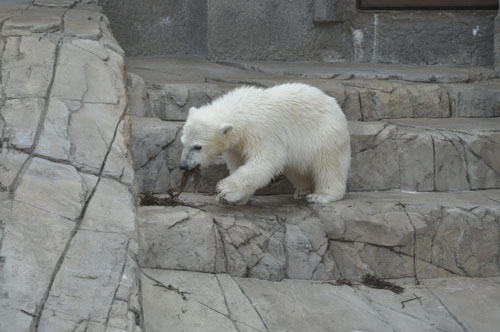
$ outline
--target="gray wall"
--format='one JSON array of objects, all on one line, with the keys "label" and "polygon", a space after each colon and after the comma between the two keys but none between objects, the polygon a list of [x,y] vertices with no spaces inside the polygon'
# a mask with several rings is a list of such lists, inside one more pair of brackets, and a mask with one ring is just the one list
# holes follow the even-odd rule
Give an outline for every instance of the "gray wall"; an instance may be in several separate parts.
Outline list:
[{"label": "gray wall", "polygon": [[116,36],[129,55],[181,54],[188,53],[205,55],[214,60],[244,59],[249,60],[306,60],[428,64],[461,64],[494,66],[494,21],[497,11],[357,11],[354,0],[181,0],[146,0],[142,1],[124,0],[107,0],[102,2],[106,13],[110,19]]},{"label": "gray wall", "polygon": [[[495,64],[495,68],[497,72],[500,72],[500,8],[499,11],[496,17],[495,22],[495,39],[494,48]],[[500,4],[500,0],[499,1],[499,6]]]},{"label": "gray wall", "polygon": [[99,2],[110,21],[113,32],[120,44],[126,51],[128,56],[145,55],[176,54],[198,54],[205,55],[207,51],[206,43],[207,17],[207,6],[206,0],[100,0]]}]

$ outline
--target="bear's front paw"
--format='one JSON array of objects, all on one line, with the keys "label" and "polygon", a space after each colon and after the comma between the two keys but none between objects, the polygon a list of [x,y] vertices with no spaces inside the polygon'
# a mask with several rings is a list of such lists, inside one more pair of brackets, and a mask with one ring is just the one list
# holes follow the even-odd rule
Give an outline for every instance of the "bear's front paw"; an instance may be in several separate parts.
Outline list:
[{"label": "bear's front paw", "polygon": [[337,194],[317,193],[312,193],[306,196],[306,198],[307,202],[312,203],[316,203],[323,204],[333,202],[342,199],[343,195],[341,194]]},{"label": "bear's front paw", "polygon": [[221,180],[216,187],[217,193],[216,200],[222,204],[235,205],[243,205],[247,203],[249,199],[250,195],[238,190],[237,186],[229,181]]}]

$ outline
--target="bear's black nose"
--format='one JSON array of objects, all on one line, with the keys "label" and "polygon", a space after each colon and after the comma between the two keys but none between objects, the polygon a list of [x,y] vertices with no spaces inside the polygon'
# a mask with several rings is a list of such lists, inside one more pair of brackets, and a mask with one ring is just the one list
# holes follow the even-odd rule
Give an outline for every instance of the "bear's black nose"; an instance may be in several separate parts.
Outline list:
[{"label": "bear's black nose", "polygon": [[189,171],[189,168],[187,162],[181,162],[180,167],[181,170],[185,171]]}]

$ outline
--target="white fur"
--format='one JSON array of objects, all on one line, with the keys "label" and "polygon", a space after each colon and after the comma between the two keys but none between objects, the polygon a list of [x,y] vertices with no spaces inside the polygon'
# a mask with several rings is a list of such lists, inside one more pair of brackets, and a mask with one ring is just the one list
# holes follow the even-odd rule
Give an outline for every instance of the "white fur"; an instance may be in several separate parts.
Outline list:
[{"label": "white fur", "polygon": [[[199,109],[191,109],[184,128],[182,139],[184,146],[182,162],[190,168],[206,165],[217,154],[223,153],[231,175],[217,183],[217,199],[222,202],[236,204],[245,204],[256,190],[268,184],[272,178],[282,173],[295,185],[295,198],[306,198],[309,202],[324,203],[342,199],[345,193],[351,153],[347,121],[336,100],[314,87],[299,83],[280,85],[266,89],[251,87],[243,87],[234,90]],[[202,146],[201,151],[194,151],[194,145]]]}]

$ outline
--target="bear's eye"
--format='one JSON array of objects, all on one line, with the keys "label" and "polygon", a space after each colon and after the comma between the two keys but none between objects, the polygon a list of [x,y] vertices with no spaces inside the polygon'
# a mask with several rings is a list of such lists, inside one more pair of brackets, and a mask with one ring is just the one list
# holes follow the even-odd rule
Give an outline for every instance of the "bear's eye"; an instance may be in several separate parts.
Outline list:
[{"label": "bear's eye", "polygon": [[202,149],[202,146],[198,145],[196,145],[192,147],[192,150],[198,151]]}]

